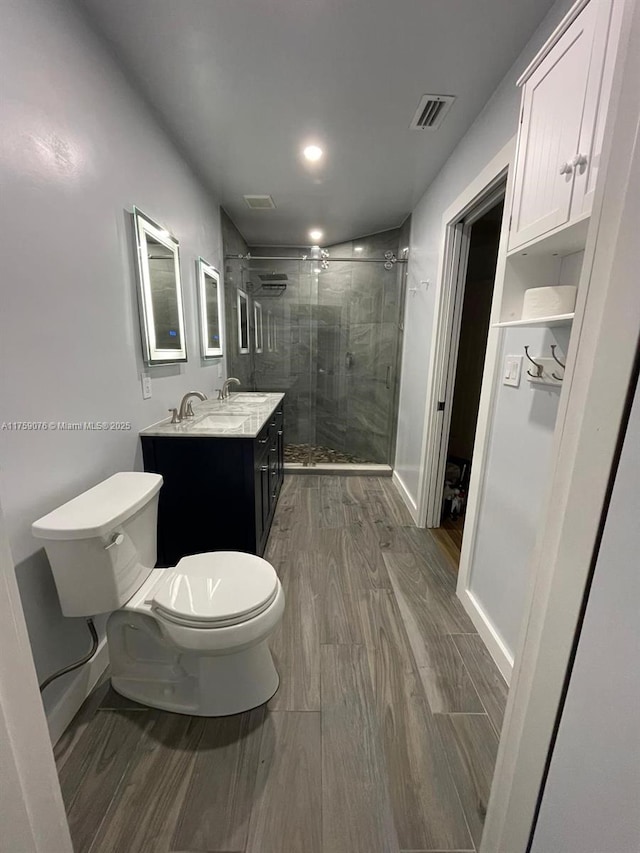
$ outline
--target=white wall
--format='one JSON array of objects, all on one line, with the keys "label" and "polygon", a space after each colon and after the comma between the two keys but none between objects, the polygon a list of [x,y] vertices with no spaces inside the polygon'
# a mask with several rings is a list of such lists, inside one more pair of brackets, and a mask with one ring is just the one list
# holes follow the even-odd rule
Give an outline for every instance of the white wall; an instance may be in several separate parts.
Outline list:
[{"label": "white wall", "polygon": [[[426,399],[426,383],[432,335],[437,272],[445,211],[517,132],[521,91],[516,88],[516,80],[571,6],[571,0],[558,0],[473,125],[457,147],[412,214],[411,248],[408,269],[408,288],[416,287],[422,280],[431,282],[426,291],[421,289],[407,301],[395,469],[410,498],[417,504]],[[477,593],[495,629],[510,649],[514,648],[526,586],[526,551],[530,546],[542,498],[558,397],[552,394],[534,405],[530,389],[524,384],[508,397],[499,394],[492,427],[493,443],[489,457],[485,493],[494,499],[486,517],[480,519],[480,530],[486,529],[487,538],[476,550],[475,562],[499,572],[497,586],[483,576]],[[525,342],[520,331],[509,330],[504,339],[504,353],[520,353],[523,343],[539,344],[541,332],[534,331]],[[520,459],[522,480],[517,480],[509,463],[530,441],[532,450],[525,466]],[[513,507],[518,502],[517,519],[501,516],[500,504]],[[506,539],[501,543],[490,541],[506,532]],[[515,428],[526,424],[530,420],[531,432]]]},{"label": "white wall", "polygon": [[[222,270],[219,209],[128,84],[103,45],[86,26],[81,14],[67,0],[0,0],[0,82],[3,117],[0,126],[0,183],[2,187],[0,357],[0,421],[131,421],[131,432],[17,432],[0,429],[0,487],[20,589],[39,678],[83,655],[89,641],[84,621],[62,618],[45,553],[30,534],[30,522],[115,471],[142,468],[137,429],[159,420],[192,387],[208,393],[221,384],[216,363],[200,363],[197,324],[194,261],[200,254]],[[151,369],[153,397],[143,401],[139,377],[142,370],[131,226],[128,214],[134,204],[171,230],[180,240],[189,362],[185,365]],[[45,704],[50,712],[70,687],[72,675],[46,689]]]},{"label": "white wall", "polygon": [[[560,393],[560,387],[534,386],[526,380],[527,363],[525,358],[519,388],[498,384],[486,462],[486,476],[480,498],[476,537],[468,586],[505,645],[512,654],[516,644],[526,597],[528,565],[538,531],[539,518],[549,481],[553,439]],[[569,328],[540,329],[509,329],[504,337],[498,362],[502,366],[507,355],[523,355],[525,344],[533,356],[551,357],[550,344],[557,344],[560,359],[568,350]]]},{"label": "white wall", "polygon": [[417,286],[422,281],[429,281],[430,285],[426,292],[420,290],[407,301],[399,413],[399,421],[395,468],[412,498],[417,502],[420,457],[426,398],[426,378],[431,342],[436,280],[442,232],[442,216],[447,209],[517,131],[520,100],[520,90],[516,88],[516,80],[571,6],[571,0],[558,0],[534,35],[521,55],[419,202],[412,214],[412,222],[407,289]]},{"label": "white wall", "polygon": [[640,394],[637,389],[613,491],[577,651],[534,838],[532,853],[638,853],[640,843],[640,669],[637,662],[640,649],[640,576],[638,557],[640,550],[640,490]]}]

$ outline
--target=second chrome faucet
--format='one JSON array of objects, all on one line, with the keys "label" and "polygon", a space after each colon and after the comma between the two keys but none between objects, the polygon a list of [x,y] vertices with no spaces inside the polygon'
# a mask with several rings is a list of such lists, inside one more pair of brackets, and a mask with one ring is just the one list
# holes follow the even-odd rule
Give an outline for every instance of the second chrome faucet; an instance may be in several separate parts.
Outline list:
[{"label": "second chrome faucet", "polygon": [[218,393],[218,400],[223,400],[229,397],[229,386],[233,383],[238,384],[236,385],[241,386],[240,380],[235,377],[230,377],[226,379]]}]

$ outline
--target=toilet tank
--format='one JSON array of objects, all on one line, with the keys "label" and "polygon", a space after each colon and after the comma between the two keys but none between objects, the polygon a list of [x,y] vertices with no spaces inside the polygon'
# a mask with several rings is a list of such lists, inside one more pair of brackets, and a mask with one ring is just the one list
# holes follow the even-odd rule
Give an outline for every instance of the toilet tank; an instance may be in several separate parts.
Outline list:
[{"label": "toilet tank", "polygon": [[130,599],[155,567],[157,552],[157,512],[159,491],[163,481],[161,475],[139,472],[117,473],[33,523],[32,530],[35,537],[42,539],[50,563],[64,616],[87,616],[119,609]]}]

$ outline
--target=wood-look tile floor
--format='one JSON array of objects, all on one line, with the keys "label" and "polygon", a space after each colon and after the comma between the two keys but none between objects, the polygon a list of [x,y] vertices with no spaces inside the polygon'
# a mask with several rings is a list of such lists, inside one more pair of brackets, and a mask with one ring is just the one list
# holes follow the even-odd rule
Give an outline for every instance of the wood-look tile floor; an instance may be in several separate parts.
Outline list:
[{"label": "wood-look tile floor", "polygon": [[290,475],[285,480],[266,555],[280,575],[287,597],[285,616],[270,644],[281,676],[281,687],[267,706],[231,718],[194,718],[148,709],[118,697],[105,682],[93,692],[56,748],[56,759],[76,853],[381,853],[411,851],[473,851],[479,845],[506,698],[506,686],[455,595],[455,581],[442,551],[428,531],[416,529],[389,478]]},{"label": "wood-look tile floor", "polygon": [[459,568],[462,544],[462,540],[464,525],[464,517],[453,518],[443,518],[439,528],[434,528],[431,532],[442,549],[445,556],[452,571],[456,576]]}]

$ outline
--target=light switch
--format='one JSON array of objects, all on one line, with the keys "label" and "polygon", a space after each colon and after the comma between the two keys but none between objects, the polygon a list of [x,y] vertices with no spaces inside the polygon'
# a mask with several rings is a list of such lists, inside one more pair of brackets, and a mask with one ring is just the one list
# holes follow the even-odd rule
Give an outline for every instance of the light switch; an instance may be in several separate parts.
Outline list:
[{"label": "light switch", "polygon": [[152,388],[150,374],[142,373],[141,376],[142,389],[142,393],[143,399],[148,399],[152,397]]},{"label": "light switch", "polygon": [[505,363],[503,375],[503,384],[515,387],[519,387],[522,364],[522,356],[518,355],[508,355],[505,359]]}]

